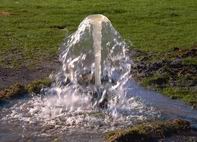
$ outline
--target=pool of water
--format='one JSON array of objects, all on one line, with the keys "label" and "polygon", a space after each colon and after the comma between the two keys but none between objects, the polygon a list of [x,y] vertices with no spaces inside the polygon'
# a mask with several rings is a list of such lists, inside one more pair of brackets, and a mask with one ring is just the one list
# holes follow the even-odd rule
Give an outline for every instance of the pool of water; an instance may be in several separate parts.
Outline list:
[{"label": "pool of water", "polygon": [[[139,113],[133,113],[136,117],[125,118],[114,120],[116,119],[110,119],[108,114],[104,111],[98,110],[84,112],[84,115],[82,112],[74,114],[73,112],[69,114],[67,113],[60,115],[55,118],[49,119],[45,119],[41,120],[36,118],[38,112],[29,113],[29,109],[30,110],[37,105],[42,105],[37,103],[38,99],[43,100],[43,98],[36,96],[16,99],[1,105],[0,112],[0,141],[4,142],[17,141],[26,141],[30,140],[37,141],[49,141],[53,140],[68,141],[103,141],[103,133],[107,131],[129,126],[138,123],[148,120],[156,120],[177,118],[181,118],[190,121],[193,127],[197,127],[197,111],[182,102],[176,100],[172,100],[155,92],[147,90],[139,86],[136,82],[131,80],[127,87],[129,89],[128,94],[128,98],[132,98],[133,102],[131,103],[139,103],[136,108],[134,107],[129,110],[132,111],[142,111]],[[71,119],[72,118],[77,118],[75,119],[82,122],[78,123],[72,120],[72,123],[67,123],[67,119]],[[41,96],[46,98],[49,96]],[[147,112],[152,114],[148,115]],[[140,105],[140,109],[138,108]],[[79,120],[79,116],[81,117]],[[133,114],[129,113],[131,115]]]}]

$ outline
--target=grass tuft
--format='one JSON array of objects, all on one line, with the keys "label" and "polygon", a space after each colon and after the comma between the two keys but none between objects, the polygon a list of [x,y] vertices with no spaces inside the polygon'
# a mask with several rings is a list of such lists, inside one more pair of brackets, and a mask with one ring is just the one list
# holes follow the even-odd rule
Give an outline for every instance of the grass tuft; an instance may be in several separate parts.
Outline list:
[{"label": "grass tuft", "polygon": [[28,84],[26,88],[28,92],[31,92],[36,94],[40,93],[40,90],[44,87],[49,87],[51,84],[52,83],[51,80],[47,79],[43,79],[41,80],[36,80]]},{"label": "grass tuft", "polygon": [[187,121],[179,119],[175,119],[175,120],[164,121],[160,121],[149,123],[140,124],[129,128],[118,130],[106,133],[105,136],[106,142],[131,142],[129,141],[136,142],[150,142],[157,141],[159,140],[177,133],[190,130],[190,123]]},{"label": "grass tuft", "polygon": [[0,100],[14,98],[12,97],[17,97],[22,95],[34,93],[37,94],[39,94],[42,88],[45,87],[49,87],[51,85],[52,81],[47,78],[45,79],[39,80],[35,80],[30,83],[29,84],[25,86],[21,84],[18,83],[10,86],[9,87],[2,90],[0,90]]}]

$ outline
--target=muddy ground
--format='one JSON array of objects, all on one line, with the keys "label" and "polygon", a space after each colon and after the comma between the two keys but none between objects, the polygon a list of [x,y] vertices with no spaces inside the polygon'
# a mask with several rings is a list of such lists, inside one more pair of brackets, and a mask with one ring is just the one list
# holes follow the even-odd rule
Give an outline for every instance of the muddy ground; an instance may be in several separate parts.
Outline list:
[{"label": "muddy ground", "polygon": [[163,95],[167,95],[173,99],[179,99],[193,106],[193,107],[197,107],[197,44],[188,49],[175,48],[166,52],[158,53],[151,52],[133,51],[131,56],[134,60],[134,65],[132,66],[131,73],[134,79],[138,81],[142,85],[150,89],[161,92]]},{"label": "muddy ground", "polygon": [[46,62],[46,61],[41,64],[41,65],[33,67],[34,68],[29,68],[25,66],[17,69],[13,68],[5,68],[0,66],[0,90],[8,87],[16,83],[22,84],[25,85],[35,80],[43,79],[44,78],[49,77],[49,76],[52,72],[56,72],[60,67],[60,64],[57,59],[53,59],[55,60],[51,62]]},{"label": "muddy ground", "polygon": [[[189,57],[195,58],[197,55],[197,48],[195,47],[187,50],[185,49],[176,48],[170,51],[166,52],[161,55],[157,53],[143,52],[137,50],[133,50],[131,56],[134,60],[134,64],[131,71],[133,78],[147,87],[150,87],[151,89],[160,90],[162,93],[162,89],[169,88],[185,88],[189,91],[187,95],[191,95],[189,94],[192,93],[192,99],[188,99],[192,105],[195,105],[197,101],[196,97],[197,71],[197,65],[194,63],[186,63],[184,60]],[[55,72],[60,68],[60,64],[57,59],[54,59],[52,62],[46,61],[38,66],[33,67],[29,68],[24,66],[17,69],[0,67],[0,90],[16,83],[24,84],[28,84],[29,82],[47,77],[53,72]],[[188,133],[190,134],[185,133],[180,135],[176,135],[171,137],[158,140],[164,142],[169,142],[173,141],[178,142],[193,142],[197,141],[197,132],[193,133]],[[102,135],[97,135],[86,134],[82,135],[72,135],[65,137],[68,139],[60,140],[67,141],[85,141],[88,139],[94,141],[103,141]],[[177,93],[172,95],[172,99],[177,99],[181,94]],[[158,57],[161,56],[161,58]]]},{"label": "muddy ground", "polygon": [[[170,97],[173,99],[179,99],[197,108],[197,60],[197,44],[188,49],[175,48],[166,52],[159,53],[155,52],[144,52],[137,50],[131,50],[131,57],[134,61],[134,65],[132,65],[131,73],[133,76],[133,78],[146,87],[152,89]],[[60,67],[60,64],[57,57],[50,61],[44,61],[38,65],[32,66],[34,67],[29,67],[23,66],[19,68],[7,68],[0,66],[0,90],[8,87],[13,84],[18,83],[24,85],[29,83],[34,80],[42,79],[48,77],[52,72],[56,72]]]}]

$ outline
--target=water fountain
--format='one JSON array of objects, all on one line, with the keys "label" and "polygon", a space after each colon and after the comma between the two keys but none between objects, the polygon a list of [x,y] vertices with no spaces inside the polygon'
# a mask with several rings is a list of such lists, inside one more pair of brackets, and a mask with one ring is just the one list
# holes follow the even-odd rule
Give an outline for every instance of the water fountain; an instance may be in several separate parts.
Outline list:
[{"label": "water fountain", "polygon": [[[131,66],[133,63],[128,54],[128,47],[126,43],[112,25],[109,19],[102,15],[90,15],[81,22],[76,32],[75,32],[65,39],[61,48],[60,60],[62,64],[61,68],[59,72],[50,76],[55,80],[50,88],[43,88],[42,92],[45,92],[31,98],[18,101],[12,107],[1,109],[1,126],[7,127],[11,125],[21,124],[23,129],[28,130],[38,136],[40,135],[53,134],[58,132],[74,130],[97,131],[105,131],[120,128],[147,120],[151,120],[168,117],[167,118],[179,116],[182,117],[189,116],[194,119],[197,115],[197,111],[193,111],[187,106],[180,102],[173,102],[169,99],[151,91],[145,90],[134,82],[130,73]],[[40,132],[48,128],[49,125],[53,128],[48,131]]]},{"label": "water fountain", "polygon": [[127,45],[121,37],[119,33],[115,30],[108,18],[102,15],[91,15],[84,19],[79,26],[77,31],[65,39],[61,48],[62,52],[60,55],[60,61],[62,62],[62,66],[59,72],[53,75],[55,81],[50,88],[45,88],[43,91],[45,95],[42,94],[34,97],[23,104],[23,103],[18,106],[15,105],[12,112],[6,119],[12,115],[12,118],[20,119],[20,120],[32,123],[37,122],[47,125],[51,124],[56,125],[60,125],[64,128],[83,128],[106,129],[104,130],[113,129],[114,125],[116,128],[131,124],[148,119],[153,119],[159,117],[159,112],[155,111],[153,107],[144,105],[138,97],[134,97],[129,94],[129,81],[131,77],[130,72],[132,61],[127,54]]},{"label": "water fountain", "polygon": [[[114,123],[121,123],[126,121],[131,124],[135,121],[143,120],[148,118],[152,119],[159,114],[154,111],[153,107],[146,107],[136,98],[128,96],[128,82],[131,77],[130,72],[132,61],[127,54],[127,45],[122,39],[120,35],[114,28],[108,18],[102,15],[90,15],[82,21],[75,33],[66,38],[62,47],[63,52],[60,56],[60,60],[62,63],[62,68],[60,72],[54,76],[56,81],[52,87],[46,90],[47,94],[51,94],[52,99],[47,98],[46,102],[49,103],[53,99],[53,106],[57,111],[57,106],[61,106],[61,110],[69,112],[82,113],[103,113],[105,116],[104,125],[112,125],[107,123],[113,120]],[[54,99],[54,94],[58,95],[58,99]],[[88,115],[87,118],[92,120],[92,116]],[[77,119],[75,115],[74,119]],[[52,116],[57,116],[57,114]]]}]

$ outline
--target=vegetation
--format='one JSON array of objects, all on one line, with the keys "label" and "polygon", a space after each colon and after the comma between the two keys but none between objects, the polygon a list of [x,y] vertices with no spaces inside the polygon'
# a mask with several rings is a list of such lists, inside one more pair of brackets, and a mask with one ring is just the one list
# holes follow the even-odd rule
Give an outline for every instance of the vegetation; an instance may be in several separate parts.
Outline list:
[{"label": "vegetation", "polygon": [[0,0],[0,65],[9,67],[34,66],[46,60],[51,60],[57,55],[58,47],[65,36],[75,31],[80,21],[88,15],[100,13],[106,15],[112,22],[115,27],[122,35],[126,39],[133,42],[135,48],[145,51],[150,51],[163,52],[175,47],[186,48],[190,48],[193,44],[197,42],[197,13],[196,9],[197,5],[197,0],[160,0],[159,2],[156,0],[115,0],[117,1],[109,0],[102,1],[92,0],[46,0],[42,1],[38,0],[30,0],[32,1],[24,0]]},{"label": "vegetation", "polygon": [[26,88],[28,92],[32,92],[38,94],[43,87],[49,87],[51,84],[51,79],[50,81],[47,77],[47,79],[37,80],[32,81],[31,83],[26,86]]},{"label": "vegetation", "polygon": [[22,95],[25,95],[23,94],[27,93],[27,91],[23,85],[19,84],[15,84],[11,86],[10,87],[5,89],[1,91],[0,92],[0,98],[1,100],[4,99],[15,97]]},{"label": "vegetation", "polygon": [[125,129],[120,130],[116,130],[111,132],[106,133],[105,138],[107,142],[128,142],[132,140],[132,142],[150,142],[157,141],[171,135],[176,134],[179,132],[181,132],[190,130],[190,124],[188,121],[177,119],[173,120],[167,121],[160,121],[149,123],[142,124],[138,125]]},{"label": "vegetation", "polygon": [[50,81],[47,77],[46,79],[38,80],[36,80],[32,82],[25,86],[21,84],[17,83],[13,85],[12,85],[9,87],[2,90],[0,90],[0,100],[7,99],[11,98],[16,97],[30,93],[32,93],[39,94],[42,88],[45,87],[49,87],[51,84],[51,79]]},{"label": "vegetation", "polygon": [[[141,82],[141,84],[152,89],[159,91],[173,99],[180,99],[187,103],[193,105],[191,106],[197,107],[197,90],[196,86],[197,82],[197,66],[194,60],[192,61],[189,59],[195,59],[197,56],[197,46],[194,46],[190,48],[192,49],[186,49],[174,48],[174,49],[161,54],[162,53],[146,53],[148,52],[143,53],[141,52],[134,56],[135,61],[138,65],[136,67],[132,69],[135,78]],[[155,60],[155,58],[158,58],[161,57],[160,60]],[[188,59],[190,60],[188,63]]]}]

